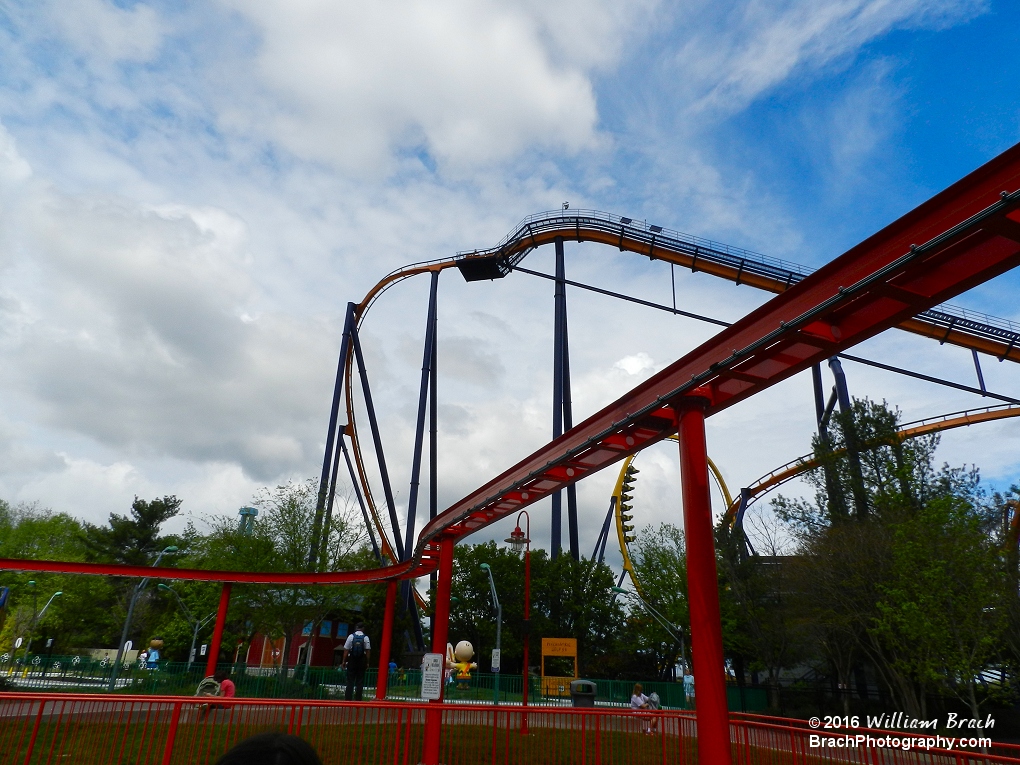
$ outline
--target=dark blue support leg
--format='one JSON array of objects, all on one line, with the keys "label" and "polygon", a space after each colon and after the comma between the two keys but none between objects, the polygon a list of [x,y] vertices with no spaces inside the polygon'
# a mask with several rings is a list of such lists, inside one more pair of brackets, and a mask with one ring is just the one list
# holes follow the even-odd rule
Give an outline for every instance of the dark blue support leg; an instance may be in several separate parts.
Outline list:
[{"label": "dark blue support leg", "polygon": [[[565,293],[563,259],[563,240],[559,237],[555,238],[556,278],[554,296],[554,342],[553,397],[553,425],[552,430],[553,440],[563,434],[563,368],[562,364],[563,350],[562,316],[565,309]],[[562,491],[557,491],[552,496],[551,539],[550,557],[554,560],[558,557],[561,546],[562,502]]]},{"label": "dark blue support leg", "polygon": [[404,560],[411,556],[413,546],[417,506],[420,484],[421,455],[422,451],[433,355],[433,346],[435,335],[435,319],[439,271],[433,271],[432,275],[421,376],[415,438],[406,525],[405,529]]},{"label": "dark blue support leg", "polygon": [[734,519],[734,530],[740,535],[741,545],[741,551],[745,560],[749,554],[754,555],[755,552],[743,530],[743,521],[750,497],[750,489],[746,488],[741,489],[740,503]]},{"label": "dark blue support leg", "polygon": [[429,471],[430,486],[429,507],[429,514],[430,520],[435,518],[438,512],[438,474],[437,434],[438,418],[437,389],[438,308],[433,314],[432,341],[432,355],[430,364],[429,419],[429,452],[430,456]]},{"label": "dark blue support leg", "polygon": [[[437,440],[438,418],[437,362],[438,358],[438,310],[434,317],[431,369],[430,380],[429,405],[430,417],[429,466],[430,480],[429,513],[430,520],[435,518],[438,513],[438,463]],[[435,593],[437,584],[437,575],[434,571],[430,576],[430,591]],[[434,629],[434,613],[430,615],[430,635]]]},{"label": "dark blue support leg", "polygon": [[[566,298],[564,285],[563,306],[561,313],[562,327],[562,347],[563,413],[563,432],[572,429],[572,402],[570,376],[568,331]],[[566,488],[567,500],[567,511],[569,542],[571,555],[575,561],[580,560],[578,526],[578,516],[575,484],[571,484]]]},{"label": "dark blue support leg", "polygon": [[820,433],[821,431],[825,407],[825,399],[821,369],[819,364],[812,365],[812,377],[814,397],[816,412],[816,423]]},{"label": "dark blue support leg", "polygon": [[341,343],[340,353],[329,422],[312,533],[312,540],[309,552],[308,562],[310,566],[315,564],[318,559],[323,517],[329,488],[330,470],[335,460],[334,456],[337,433],[337,423],[345,369],[347,362],[351,332],[355,325],[355,303],[348,303]]},{"label": "dark blue support leg", "polygon": [[316,546],[317,550],[318,570],[323,571],[328,570],[328,548],[333,509],[338,478],[339,462],[341,453],[344,449],[344,439],[346,426],[340,426],[337,441],[338,447],[334,451],[328,497],[318,542]]},{"label": "dark blue support leg", "polygon": [[394,536],[394,543],[399,561],[403,559],[404,555],[403,544],[389,477],[375,410],[372,398],[365,364],[356,326],[352,326],[350,333],[357,363],[378,463],[385,498]]},{"label": "dark blue support leg", "polygon": [[616,497],[612,496],[610,503],[609,508],[593,552],[592,559],[601,564],[604,560],[605,551],[607,544],[608,536],[613,514],[616,504]]},{"label": "dark blue support leg", "polygon": [[852,419],[852,403],[849,395],[845,376],[839,359],[834,356],[827,361],[834,376],[837,398],[840,411],[844,416],[844,438],[847,450],[847,455],[851,478],[851,492],[853,496],[856,514],[858,518],[865,518],[869,512],[869,506],[864,484],[863,474],[860,458],[860,451],[856,433]]},{"label": "dark blue support leg", "polygon": [[972,355],[975,368],[980,389],[983,397],[987,392],[979,359],[978,352],[972,348]]},{"label": "dark blue support leg", "polygon": [[375,537],[371,521],[368,514],[367,507],[360,489],[358,480],[344,440],[341,436],[340,443],[340,449],[343,453],[358,503],[363,515],[363,519],[369,534],[374,556],[377,561],[381,561],[381,553]]}]

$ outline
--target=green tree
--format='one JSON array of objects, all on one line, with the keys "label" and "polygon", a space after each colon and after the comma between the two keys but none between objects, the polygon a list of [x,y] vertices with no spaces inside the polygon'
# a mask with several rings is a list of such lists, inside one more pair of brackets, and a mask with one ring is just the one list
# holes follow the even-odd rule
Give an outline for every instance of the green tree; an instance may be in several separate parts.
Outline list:
[{"label": "green tree", "polygon": [[140,499],[136,496],[128,516],[110,513],[108,526],[98,526],[88,523],[84,524],[84,542],[90,558],[98,561],[131,565],[150,565],[157,554],[167,546],[178,545],[180,541],[177,537],[160,535],[162,524],[179,514],[181,501],[172,495],[150,501]]},{"label": "green tree", "polygon": [[[595,676],[599,674],[603,659],[614,652],[624,625],[623,610],[611,591],[615,581],[607,566],[585,559],[576,562],[566,554],[552,562],[543,549],[531,551],[530,658],[533,666],[540,662],[541,637],[571,637],[577,639],[579,671]],[[458,600],[451,606],[450,641],[470,640],[476,651],[476,659],[483,670],[488,668],[488,655],[495,646],[495,612],[492,605],[488,576],[479,566],[484,562],[490,564],[503,612],[502,649],[502,672],[521,672],[523,657],[523,619],[524,563],[521,557],[492,541],[475,545],[458,545],[455,549],[454,569],[451,593]]]},{"label": "green tree", "polygon": [[[105,644],[115,629],[115,618],[110,610],[117,597],[116,588],[109,578],[33,573],[25,574],[7,571],[0,574],[0,584],[10,587],[11,593],[6,610],[9,616],[0,632],[0,653],[9,652],[16,637],[27,638],[34,608],[39,610],[53,592],[62,591],[64,595],[54,600],[44,617],[36,626],[33,648],[41,648],[49,637],[56,639],[54,649],[59,652],[73,652]],[[83,540],[83,524],[65,513],[55,513],[36,504],[10,505],[0,499],[0,557],[48,560],[78,561],[86,559],[87,552]]]},{"label": "green tree", "polygon": [[[897,434],[899,414],[884,404],[854,400],[852,411],[838,416],[828,442],[816,440],[816,455],[825,467],[811,476],[817,490],[815,502],[776,499],[772,506],[797,537],[804,573],[798,586],[810,605],[807,614],[822,650],[843,681],[859,660],[866,660],[889,689],[898,707],[915,716],[925,715],[927,691],[940,690],[958,694],[977,712],[978,700],[975,679],[995,655],[1008,616],[1007,577],[995,531],[997,514],[984,500],[977,470],[935,468],[936,435],[903,441]],[[852,430],[857,438],[862,478],[868,501],[867,513],[852,515],[833,500],[832,485],[849,487],[853,479],[845,434]]]},{"label": "green tree", "polygon": [[663,523],[658,526],[647,526],[640,531],[632,548],[632,559],[640,586],[639,596],[682,633],[676,636],[662,626],[649,609],[640,601],[631,603],[628,634],[636,637],[638,650],[652,655],[659,678],[666,678],[681,659],[686,667],[690,666],[688,659],[690,627],[689,602],[687,595],[687,573],[686,542],[683,530],[673,524]]},{"label": "green tree", "polygon": [[[251,503],[260,511],[249,532],[243,531],[235,518],[223,516],[213,519],[211,532],[195,542],[192,559],[198,567],[265,572],[296,572],[313,570],[308,561],[317,496],[317,484],[314,478],[261,490]],[[313,586],[301,587],[246,585],[235,587],[232,594],[229,639],[249,640],[256,631],[274,638],[285,637],[285,655],[289,654],[292,640],[303,625],[311,623],[314,629],[333,613],[358,607],[369,593],[380,588],[361,586]],[[335,508],[330,524],[323,532],[325,570],[347,570],[374,565],[364,546],[366,533],[350,502],[342,498]],[[208,606],[209,595],[204,593],[202,602]]]},{"label": "green tree", "polygon": [[804,638],[805,618],[799,603],[798,592],[791,586],[801,562],[798,558],[785,554],[784,529],[775,516],[750,512],[744,518],[745,527],[754,527],[755,543],[750,555],[745,550],[742,536],[724,524],[716,531],[720,578],[720,608],[723,619],[725,649],[737,669],[738,682],[742,683],[745,661],[754,669],[766,671],[771,705],[779,707],[780,673],[802,662],[806,648]]}]

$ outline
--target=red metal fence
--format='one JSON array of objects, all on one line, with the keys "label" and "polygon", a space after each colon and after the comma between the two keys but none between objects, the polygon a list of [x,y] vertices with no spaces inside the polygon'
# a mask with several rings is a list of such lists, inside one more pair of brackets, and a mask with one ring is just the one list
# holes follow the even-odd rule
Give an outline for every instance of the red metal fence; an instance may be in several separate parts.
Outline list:
[{"label": "red metal fence", "polygon": [[[191,697],[0,694],[0,761],[5,765],[114,765],[187,765],[211,763],[235,743],[256,733],[272,730],[291,732],[306,739],[317,749],[325,765],[415,765],[420,762],[427,704],[382,702],[354,703],[288,700],[218,699],[212,708]],[[698,761],[694,716],[688,712],[664,711],[650,715],[612,709],[527,709],[527,735],[520,735],[525,711],[519,706],[443,705],[440,762],[452,765],[696,765]],[[945,750],[925,744],[926,737],[872,730],[871,735],[895,737],[899,743],[817,745],[810,736],[830,736],[833,732],[735,715],[730,728],[734,765],[964,765],[1017,762],[1017,747]]]}]

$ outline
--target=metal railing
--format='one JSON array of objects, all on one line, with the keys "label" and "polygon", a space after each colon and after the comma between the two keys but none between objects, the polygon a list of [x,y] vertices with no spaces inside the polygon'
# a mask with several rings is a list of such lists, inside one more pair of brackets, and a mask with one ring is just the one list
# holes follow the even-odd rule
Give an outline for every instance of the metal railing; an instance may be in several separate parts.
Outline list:
[{"label": "metal railing", "polygon": [[[667,228],[597,210],[578,209],[543,212],[526,217],[496,246],[488,249],[457,252],[457,260],[476,258],[494,258],[499,261],[501,271],[506,274],[531,251],[535,235],[545,232],[576,230],[580,239],[586,231],[604,232],[642,243],[661,252],[672,252],[694,257],[695,261],[710,262],[735,270],[739,278],[740,274],[757,275],[788,288],[804,279],[816,270],[798,264]],[[977,338],[1006,344],[1006,356],[1013,347],[1020,347],[1020,324],[950,304],[941,304],[918,314],[915,318],[939,330],[945,340],[954,331]]]},{"label": "metal railing", "polygon": [[[177,765],[213,761],[237,742],[260,732],[279,731],[301,736],[315,748],[326,765],[355,762],[361,765],[405,765],[421,762],[428,705],[421,703],[219,699],[213,704],[191,697],[174,697],[0,694],[0,755],[5,763],[32,765],[68,762],[84,765],[130,762],[139,765]],[[448,765],[513,765],[536,762],[545,765],[698,765],[696,723],[693,713],[676,711],[641,712],[613,709],[564,709],[446,705],[439,709],[440,739],[439,761]],[[838,763],[869,765],[971,765],[1018,762],[1015,747],[992,745],[982,752],[969,747],[948,749],[934,746],[929,737],[891,731],[867,731],[873,740],[832,745],[821,744],[819,731],[766,718],[733,715],[729,728],[734,765],[788,765]]]},{"label": "metal railing", "polygon": [[[346,671],[340,668],[297,665],[282,667],[235,664],[219,666],[229,671],[239,697],[270,699],[343,699],[348,679]],[[108,690],[112,667],[111,662],[79,657],[39,657],[26,664],[0,663],[0,679],[10,690],[19,692],[102,693]],[[160,662],[156,668],[149,669],[136,662],[124,662],[116,682],[116,692],[140,695],[191,695],[206,674],[206,663]],[[501,674],[497,695],[495,674],[474,672],[469,682],[449,682],[444,693],[450,703],[485,703],[514,704],[522,701],[523,676],[516,674]],[[419,670],[398,669],[388,674],[387,699],[412,700],[420,698],[421,674]],[[596,702],[601,706],[629,706],[634,680],[591,679],[596,688]],[[657,693],[665,709],[691,709],[680,682],[641,681],[646,693]],[[529,689],[529,705],[560,707],[572,704],[566,684],[561,692],[552,685],[544,693],[539,677],[532,677]],[[734,686],[730,691],[732,710],[763,710],[766,705],[765,690],[749,687],[742,697]],[[377,683],[377,669],[368,669],[365,674],[365,697],[374,696]]]}]

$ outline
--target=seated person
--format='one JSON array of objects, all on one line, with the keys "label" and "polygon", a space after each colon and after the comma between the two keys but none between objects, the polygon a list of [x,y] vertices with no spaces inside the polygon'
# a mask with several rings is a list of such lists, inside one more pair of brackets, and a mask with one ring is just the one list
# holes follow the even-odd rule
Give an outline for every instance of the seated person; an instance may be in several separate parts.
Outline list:
[{"label": "seated person", "polygon": [[[641,684],[634,684],[631,700],[631,708],[635,710],[642,710],[653,711],[655,707],[647,695],[642,694],[643,688]],[[642,715],[642,728],[644,733],[650,734],[657,729],[658,721],[653,715]]]}]

